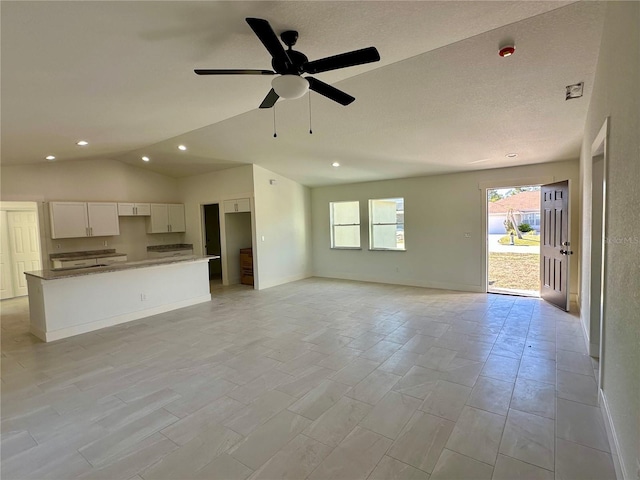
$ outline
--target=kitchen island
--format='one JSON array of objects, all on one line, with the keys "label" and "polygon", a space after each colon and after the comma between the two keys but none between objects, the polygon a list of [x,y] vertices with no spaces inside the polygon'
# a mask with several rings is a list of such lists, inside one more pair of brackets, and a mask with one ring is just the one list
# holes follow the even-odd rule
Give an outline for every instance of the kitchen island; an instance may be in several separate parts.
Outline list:
[{"label": "kitchen island", "polygon": [[48,270],[25,272],[28,287],[31,333],[46,342],[57,340],[212,300],[209,287],[208,261],[219,257],[212,256],[189,256],[128,262],[87,268]]}]

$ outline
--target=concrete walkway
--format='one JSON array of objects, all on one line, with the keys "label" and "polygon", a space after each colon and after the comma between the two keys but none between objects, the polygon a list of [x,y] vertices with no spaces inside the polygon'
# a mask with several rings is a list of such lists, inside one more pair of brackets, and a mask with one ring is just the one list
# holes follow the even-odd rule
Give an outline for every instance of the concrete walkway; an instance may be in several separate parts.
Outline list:
[{"label": "concrete walkway", "polygon": [[507,252],[512,253],[535,254],[539,254],[540,250],[539,246],[527,246],[507,245],[503,245],[499,243],[499,239],[503,237],[503,234],[488,234],[488,248],[489,252]]}]

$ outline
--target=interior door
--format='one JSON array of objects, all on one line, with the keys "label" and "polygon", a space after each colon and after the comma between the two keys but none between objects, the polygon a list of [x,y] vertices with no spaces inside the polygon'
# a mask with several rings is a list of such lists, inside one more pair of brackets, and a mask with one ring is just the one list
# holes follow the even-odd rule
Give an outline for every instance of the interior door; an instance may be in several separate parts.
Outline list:
[{"label": "interior door", "polygon": [[541,297],[546,301],[564,310],[569,312],[569,267],[571,254],[569,212],[569,180],[541,186],[541,247],[540,258],[541,264],[540,268],[541,274]]},{"label": "interior door", "polygon": [[0,299],[13,298],[14,296],[12,273],[11,258],[9,246],[9,240],[7,220],[7,211],[0,211],[0,226]]},{"label": "interior door", "polygon": [[28,271],[41,270],[41,265],[37,215],[35,211],[10,211],[7,213],[8,219],[9,241],[14,279],[13,283],[15,296],[22,296],[27,295],[27,284],[24,272]]}]

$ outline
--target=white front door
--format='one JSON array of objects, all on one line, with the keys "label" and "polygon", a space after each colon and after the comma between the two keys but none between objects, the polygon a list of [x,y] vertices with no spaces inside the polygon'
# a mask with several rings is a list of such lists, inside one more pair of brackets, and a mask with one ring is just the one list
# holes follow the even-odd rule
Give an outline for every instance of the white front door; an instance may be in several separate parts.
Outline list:
[{"label": "white front door", "polygon": [[7,220],[10,252],[13,277],[13,292],[14,296],[22,296],[27,295],[27,284],[24,272],[26,271],[41,270],[41,265],[37,213],[34,211],[9,211],[7,214]]}]

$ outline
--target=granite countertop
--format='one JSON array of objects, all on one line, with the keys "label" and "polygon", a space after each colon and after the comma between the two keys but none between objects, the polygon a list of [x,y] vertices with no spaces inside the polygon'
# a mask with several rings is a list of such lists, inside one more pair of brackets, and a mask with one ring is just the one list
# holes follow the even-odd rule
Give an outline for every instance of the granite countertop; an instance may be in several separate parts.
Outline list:
[{"label": "granite countertop", "polygon": [[193,244],[171,244],[167,245],[147,246],[147,251],[164,252],[168,251],[189,250],[193,250]]},{"label": "granite countertop", "polygon": [[125,256],[127,253],[117,253],[115,249],[102,249],[104,250],[81,251],[76,252],[58,253],[50,254],[50,260],[77,260],[95,258],[103,258],[119,256]]},{"label": "granite countertop", "polygon": [[151,267],[175,263],[203,261],[221,258],[218,256],[199,256],[193,255],[191,256],[173,257],[117,263],[112,265],[70,269],[45,270],[25,272],[25,275],[28,275],[46,280],[52,280],[104,273],[114,272],[132,269]]}]

